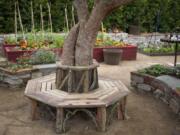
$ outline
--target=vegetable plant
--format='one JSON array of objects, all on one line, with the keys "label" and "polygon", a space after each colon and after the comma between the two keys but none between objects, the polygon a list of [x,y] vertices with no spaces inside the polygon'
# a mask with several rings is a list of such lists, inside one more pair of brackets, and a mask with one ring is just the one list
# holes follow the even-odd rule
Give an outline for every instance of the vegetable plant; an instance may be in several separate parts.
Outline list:
[{"label": "vegetable plant", "polygon": [[176,72],[174,68],[171,68],[163,65],[157,64],[158,65],[154,65],[150,67],[140,70],[138,72],[151,75],[153,76],[157,76],[156,77],[158,76],[165,75],[172,75],[176,73],[174,72]]}]

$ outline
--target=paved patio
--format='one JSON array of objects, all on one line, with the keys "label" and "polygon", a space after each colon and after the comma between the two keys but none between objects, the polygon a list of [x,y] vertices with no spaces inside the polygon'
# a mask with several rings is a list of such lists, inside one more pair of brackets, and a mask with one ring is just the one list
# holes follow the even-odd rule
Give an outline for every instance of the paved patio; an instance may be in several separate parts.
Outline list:
[{"label": "paved patio", "polygon": [[[71,126],[71,130],[64,134],[69,135],[121,135],[119,134],[126,135],[172,135],[176,128],[180,128],[180,122],[175,114],[174,115],[169,107],[160,101],[155,99],[152,95],[137,94],[133,89],[128,99],[128,106],[127,108],[130,119],[125,121],[114,121],[106,133],[96,132],[92,123],[89,121],[78,118],[80,117],[76,117],[70,122],[75,126]],[[1,87],[0,90],[0,135],[55,135],[54,128],[54,123],[55,122],[41,119],[36,121],[30,121],[30,109],[27,101],[24,97],[24,89],[16,90],[10,90],[6,88]],[[99,69],[99,75],[105,77],[122,80],[123,83],[130,88],[130,72],[150,65],[160,63],[164,64],[168,64],[173,63],[174,57],[170,56],[156,57],[151,57],[139,54],[138,53],[137,61],[125,61],[121,62],[118,66],[112,66],[102,63]],[[180,56],[178,56],[178,62],[180,62]]]}]

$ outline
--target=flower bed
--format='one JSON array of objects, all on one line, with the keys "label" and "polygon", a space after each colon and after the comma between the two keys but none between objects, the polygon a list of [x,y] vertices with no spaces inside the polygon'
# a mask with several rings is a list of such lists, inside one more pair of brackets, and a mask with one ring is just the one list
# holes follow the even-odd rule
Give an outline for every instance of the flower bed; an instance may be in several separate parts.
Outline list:
[{"label": "flower bed", "polygon": [[118,48],[122,49],[123,53],[122,51],[122,60],[136,60],[137,52],[137,47],[132,45],[128,45],[126,46],[120,47],[118,47],[114,46],[116,47],[111,46],[99,47],[94,48],[93,53],[93,55],[94,59],[95,59],[99,62],[103,62],[104,60],[103,53],[103,49],[106,48],[112,48],[116,49],[116,48],[120,49]]},{"label": "flower bed", "polygon": [[[140,46],[138,50],[140,54],[141,53],[149,56],[169,56],[174,55],[174,46],[176,45],[172,44],[164,44],[160,43],[162,44],[151,44],[148,46]],[[179,47],[177,54],[180,55],[180,49]]]},{"label": "flower bed", "polygon": [[[35,37],[31,34],[27,33],[26,36],[25,34],[26,40],[22,39],[16,42],[15,37],[11,36],[6,38],[5,43],[7,43],[3,46],[5,54],[5,55],[8,59],[10,61],[16,62],[16,59],[26,53],[30,54],[34,52],[39,49],[42,49],[51,50],[57,54],[59,56],[61,56],[62,52],[62,48],[64,43],[65,36],[63,36],[55,34],[48,34],[43,35],[40,33],[36,35],[38,37],[34,38]],[[97,37],[96,43],[95,47],[93,51],[93,57],[99,62],[100,62],[104,61],[103,52],[103,48],[115,48],[113,49],[119,48],[123,50],[122,56],[122,60],[135,60],[136,58],[137,51],[137,47],[132,45],[128,45],[121,41],[118,41],[111,39],[107,33],[99,33]],[[8,45],[11,43],[15,43],[18,45]]]},{"label": "flower bed", "polygon": [[[35,52],[36,51],[38,51],[34,49],[30,50],[24,50],[14,49],[18,46],[7,46],[9,47],[5,47],[5,54],[8,60],[14,62],[15,62],[18,60],[16,59],[24,55],[25,54],[31,54]],[[51,49],[47,49],[53,51],[54,53],[60,57],[62,53],[62,48],[55,48]]]},{"label": "flower bed", "polygon": [[[136,60],[137,51],[137,47],[132,45],[126,45],[128,46],[118,47],[107,46],[105,47],[98,47],[94,48],[93,52],[93,56],[95,60],[96,59],[99,62],[103,62],[104,60],[103,53],[103,49],[106,48],[115,48],[113,49],[119,48],[123,50],[122,56],[122,60]],[[33,49],[35,50],[19,50],[14,48],[17,46],[12,45],[14,46],[11,46],[5,47],[5,53],[8,60],[11,61],[16,62],[16,59],[20,57],[21,56],[26,53],[31,54],[37,50]],[[51,50],[56,54],[59,56],[61,56],[62,52],[62,48],[52,48],[54,49],[49,49]]]},{"label": "flower bed", "polygon": [[[170,56],[174,55],[174,52],[147,52],[142,50],[138,50],[139,53],[144,54],[150,56]],[[180,55],[180,52],[177,52],[178,55]]]},{"label": "flower bed", "polygon": [[146,93],[148,92],[153,93],[153,94],[156,98],[160,99],[164,102],[170,106],[170,107],[175,113],[180,115],[180,90],[179,85],[180,87],[179,71],[171,67],[165,67],[160,65],[156,65],[154,66],[140,70],[135,72],[131,72],[131,86],[133,87],[140,92]]}]

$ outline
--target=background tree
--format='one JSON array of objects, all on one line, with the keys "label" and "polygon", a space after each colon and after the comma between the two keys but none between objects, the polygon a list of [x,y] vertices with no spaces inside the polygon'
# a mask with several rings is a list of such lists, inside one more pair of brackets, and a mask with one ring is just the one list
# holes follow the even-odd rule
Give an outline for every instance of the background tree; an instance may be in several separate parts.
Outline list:
[{"label": "background tree", "polygon": [[[172,31],[176,26],[180,26],[180,1],[178,0],[136,0],[131,3],[127,5],[124,5],[114,11],[103,21],[104,25],[107,29],[111,29],[114,25],[125,31],[129,28],[129,25],[134,23],[138,17],[138,22],[141,27],[141,32],[152,32],[156,30],[157,13],[160,11],[159,26],[159,32],[165,32]],[[35,25],[36,30],[40,30],[40,22],[39,5],[41,4],[43,8],[43,12],[44,18],[45,28],[48,28],[48,15],[47,2],[49,2],[51,6],[51,10],[53,26],[53,31],[58,32],[63,31],[65,26],[64,17],[64,8],[67,7],[68,13],[69,24],[71,24],[71,14],[72,0],[32,0],[33,4],[34,11]],[[14,28],[12,27],[14,23],[14,4],[16,0],[0,0],[0,33],[5,33],[14,32]],[[24,26],[27,31],[31,31],[31,27],[30,6],[31,0],[18,0],[19,2],[22,17],[22,21]],[[93,6],[93,0],[88,0],[88,6],[91,10]],[[77,15],[75,12],[75,18],[77,22]]]}]

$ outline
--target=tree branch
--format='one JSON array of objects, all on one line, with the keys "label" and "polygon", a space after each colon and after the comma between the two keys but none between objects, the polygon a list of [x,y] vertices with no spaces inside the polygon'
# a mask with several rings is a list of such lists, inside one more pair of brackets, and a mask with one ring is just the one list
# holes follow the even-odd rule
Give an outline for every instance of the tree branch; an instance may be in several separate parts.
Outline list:
[{"label": "tree branch", "polygon": [[86,27],[89,31],[89,29],[96,31],[98,29],[99,29],[101,22],[107,15],[115,9],[122,5],[124,5],[134,0],[95,0],[94,3],[95,1],[94,5],[95,4],[91,14],[86,25]]},{"label": "tree branch", "polygon": [[81,20],[85,20],[84,21],[88,19],[89,13],[87,0],[74,0],[74,5],[77,11],[79,21]]},{"label": "tree branch", "polygon": [[120,6],[127,4],[132,1],[134,0],[101,0],[101,4],[104,5],[105,8],[103,9],[106,10],[108,13],[108,11],[112,11],[114,9],[118,8]]}]

